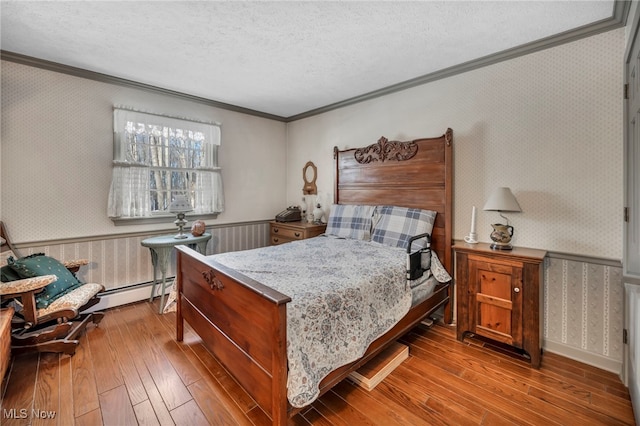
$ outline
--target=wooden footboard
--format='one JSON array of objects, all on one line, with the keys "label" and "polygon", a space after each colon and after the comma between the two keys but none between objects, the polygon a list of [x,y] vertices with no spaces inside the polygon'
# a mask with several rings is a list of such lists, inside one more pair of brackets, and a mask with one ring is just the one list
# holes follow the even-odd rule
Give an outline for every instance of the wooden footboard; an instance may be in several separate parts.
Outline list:
[{"label": "wooden footboard", "polygon": [[208,349],[271,418],[275,424],[286,424],[288,404],[286,394],[287,368],[286,343],[286,304],[292,299],[280,293],[201,255],[185,246],[178,246],[177,251],[177,341],[183,341],[183,319],[187,321],[200,336]]},{"label": "wooden footboard", "polygon": [[[292,299],[212,260],[185,246],[179,246],[177,254],[177,284],[178,288],[177,321],[177,341],[183,341],[183,321],[186,320],[202,339],[204,344],[272,420],[273,424],[284,425],[289,417],[297,411],[292,409],[287,400],[286,305]],[[432,296],[412,309],[397,325],[371,344],[364,356],[359,360],[335,370],[320,383],[321,394],[328,390],[381,351],[429,315],[449,301],[449,284],[437,286]]]}]

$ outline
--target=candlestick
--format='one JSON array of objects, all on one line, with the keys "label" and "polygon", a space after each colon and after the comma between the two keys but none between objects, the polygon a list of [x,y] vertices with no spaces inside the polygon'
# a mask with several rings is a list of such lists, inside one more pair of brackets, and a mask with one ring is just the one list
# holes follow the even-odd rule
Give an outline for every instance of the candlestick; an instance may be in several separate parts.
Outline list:
[{"label": "candlestick", "polygon": [[472,207],[471,228],[470,233],[469,235],[464,237],[464,241],[468,243],[473,244],[477,243],[476,224],[476,216],[477,210],[475,206]]},{"label": "candlestick", "polygon": [[477,211],[476,206],[473,206],[472,210],[471,223],[471,228],[470,233],[472,234],[476,233],[476,213]]}]

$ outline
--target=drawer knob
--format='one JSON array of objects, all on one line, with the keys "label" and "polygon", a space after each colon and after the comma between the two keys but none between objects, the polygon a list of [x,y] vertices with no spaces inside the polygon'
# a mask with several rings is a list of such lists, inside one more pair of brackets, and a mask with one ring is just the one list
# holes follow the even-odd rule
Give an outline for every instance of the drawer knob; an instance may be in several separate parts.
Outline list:
[{"label": "drawer knob", "polygon": [[209,285],[212,291],[213,290],[222,290],[224,287],[223,283],[216,277],[215,272],[211,269],[211,270],[202,272],[202,275],[205,280]]},{"label": "drawer knob", "polygon": [[520,290],[517,286],[515,289],[514,287],[514,292],[517,293],[521,292],[520,291]]},{"label": "drawer knob", "polygon": [[300,237],[301,234],[298,232],[297,231],[294,235],[296,236],[294,237]]},{"label": "drawer knob", "polygon": [[278,233],[279,229],[277,228],[273,228],[273,232],[276,233]]}]

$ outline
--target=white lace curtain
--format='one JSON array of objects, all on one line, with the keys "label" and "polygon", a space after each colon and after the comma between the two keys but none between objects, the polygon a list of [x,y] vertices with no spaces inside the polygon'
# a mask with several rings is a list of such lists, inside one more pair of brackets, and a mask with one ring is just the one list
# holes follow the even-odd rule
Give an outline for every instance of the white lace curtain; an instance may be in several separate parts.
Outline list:
[{"label": "white lace curtain", "polygon": [[206,123],[184,119],[153,114],[122,108],[114,108],[114,149],[113,172],[108,204],[108,216],[114,218],[134,218],[147,217],[165,212],[176,195],[185,195],[189,199],[195,214],[212,214],[224,211],[224,199],[221,170],[218,164],[218,148],[220,144],[220,125],[213,123]]}]

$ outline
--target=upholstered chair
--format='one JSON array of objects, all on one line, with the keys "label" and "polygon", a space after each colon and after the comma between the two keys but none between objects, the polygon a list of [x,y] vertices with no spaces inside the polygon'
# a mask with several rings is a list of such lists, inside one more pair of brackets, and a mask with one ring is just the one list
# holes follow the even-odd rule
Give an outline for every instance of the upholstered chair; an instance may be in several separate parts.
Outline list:
[{"label": "upholstered chair", "polygon": [[0,303],[4,306],[11,306],[16,310],[12,322],[11,350],[14,355],[26,352],[60,352],[73,355],[79,342],[77,338],[91,321],[97,325],[104,316],[99,312],[85,313],[87,309],[99,302],[99,293],[105,290],[101,284],[80,282],[75,273],[83,266],[88,264],[88,260],[78,260],[67,262],[61,262],[43,254],[35,254],[21,258],[11,243],[4,224],[0,221]]}]

